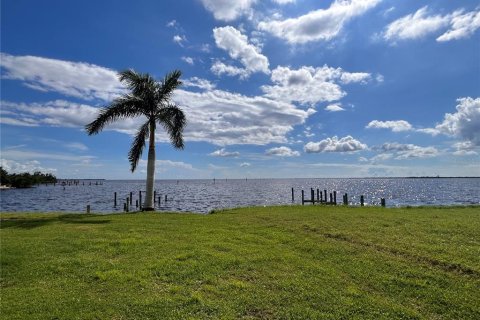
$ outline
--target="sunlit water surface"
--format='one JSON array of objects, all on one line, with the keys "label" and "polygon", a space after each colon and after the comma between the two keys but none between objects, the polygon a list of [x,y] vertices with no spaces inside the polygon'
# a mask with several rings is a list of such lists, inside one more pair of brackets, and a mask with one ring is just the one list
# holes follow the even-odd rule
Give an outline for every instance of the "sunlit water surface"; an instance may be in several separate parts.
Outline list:
[{"label": "sunlit water surface", "polygon": [[[292,203],[291,188],[295,189],[295,203],[301,203],[301,189],[305,190],[306,198],[310,199],[310,188],[332,191],[337,190],[337,202],[341,202],[343,193],[348,193],[350,204],[359,205],[360,195],[364,195],[366,205],[378,205],[381,198],[385,198],[387,206],[449,205],[480,204],[480,178],[394,178],[390,179],[266,179],[232,180],[158,180],[156,184],[157,198],[161,195],[160,207],[156,204],[156,209],[162,211],[174,211],[207,213],[215,209],[250,206],[283,205]],[[2,190],[0,194],[0,211],[7,212],[23,211],[34,212],[38,211],[59,212],[85,212],[87,204],[91,206],[92,212],[103,213],[123,211],[123,204],[131,192],[133,192],[133,210],[140,190],[145,190],[145,181],[135,181],[107,180],[98,185],[87,181],[75,186],[43,185],[34,188]],[[117,192],[117,207],[114,206],[114,192]],[[168,202],[164,201],[165,193],[168,197]]]}]

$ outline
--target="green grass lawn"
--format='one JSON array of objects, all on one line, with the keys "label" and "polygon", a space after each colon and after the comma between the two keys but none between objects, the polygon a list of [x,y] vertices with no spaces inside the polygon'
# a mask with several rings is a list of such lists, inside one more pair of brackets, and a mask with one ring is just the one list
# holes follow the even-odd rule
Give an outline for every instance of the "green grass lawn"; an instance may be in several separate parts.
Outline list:
[{"label": "green grass lawn", "polygon": [[1,214],[1,292],[0,319],[313,319],[480,319],[480,207],[408,208],[397,209],[296,206],[233,209],[209,215],[149,213],[104,215],[26,214]]}]

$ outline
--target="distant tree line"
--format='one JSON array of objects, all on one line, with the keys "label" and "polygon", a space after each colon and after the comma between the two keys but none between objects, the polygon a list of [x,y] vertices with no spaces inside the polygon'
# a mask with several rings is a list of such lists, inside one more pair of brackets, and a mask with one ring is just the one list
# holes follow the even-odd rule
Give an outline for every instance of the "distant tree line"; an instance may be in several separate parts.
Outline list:
[{"label": "distant tree line", "polygon": [[26,172],[24,173],[16,173],[10,174],[2,167],[0,167],[0,185],[6,185],[11,187],[20,188],[28,188],[33,186],[33,185],[45,183],[57,183],[57,178],[50,173],[44,173],[37,171],[32,174]]}]

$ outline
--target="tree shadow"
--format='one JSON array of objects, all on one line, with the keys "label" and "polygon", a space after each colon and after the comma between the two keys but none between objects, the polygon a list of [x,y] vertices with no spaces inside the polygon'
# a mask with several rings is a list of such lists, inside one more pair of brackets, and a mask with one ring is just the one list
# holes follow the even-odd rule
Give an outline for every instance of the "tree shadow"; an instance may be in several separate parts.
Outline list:
[{"label": "tree shadow", "polygon": [[30,218],[27,214],[21,216],[7,217],[1,217],[0,222],[0,229],[14,228],[25,229],[31,229],[41,227],[50,224],[54,223],[77,224],[91,225],[102,224],[110,223],[111,220],[107,219],[97,219],[102,216],[90,214],[71,214],[55,215],[51,217],[46,216],[42,217],[35,216]]}]

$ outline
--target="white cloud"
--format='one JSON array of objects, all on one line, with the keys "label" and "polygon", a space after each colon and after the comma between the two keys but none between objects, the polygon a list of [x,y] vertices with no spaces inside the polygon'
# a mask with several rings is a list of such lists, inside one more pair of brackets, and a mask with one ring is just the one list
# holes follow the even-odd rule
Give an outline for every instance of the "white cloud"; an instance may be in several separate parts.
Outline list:
[{"label": "white cloud", "polygon": [[210,69],[215,75],[220,76],[224,74],[231,76],[239,76],[240,79],[244,79],[248,78],[250,74],[246,69],[224,64],[223,62],[216,60]]},{"label": "white cloud", "polygon": [[169,160],[156,160],[156,167],[161,168],[159,169],[166,167],[172,167],[186,169],[193,169],[193,166],[190,164],[183,162],[177,162]]},{"label": "white cloud", "polygon": [[57,169],[43,167],[40,162],[36,160],[22,161],[11,160],[2,158],[0,161],[0,166],[4,169],[9,173],[22,173],[26,172],[33,173],[39,171],[43,173],[55,173]]},{"label": "white cloud", "polygon": [[82,62],[73,62],[33,56],[15,56],[3,53],[0,53],[0,64],[4,71],[3,79],[19,80],[32,89],[47,92],[57,92],[65,95],[88,100],[99,99],[108,101],[125,92],[125,89],[118,79],[116,71],[95,65]]},{"label": "white cloud", "polygon": [[181,59],[183,61],[190,65],[194,65],[194,59],[192,57],[188,57],[182,56]]},{"label": "white cloud", "polygon": [[395,159],[400,160],[406,159],[421,158],[427,158],[439,156],[440,152],[434,147],[423,147],[411,144],[402,144],[394,142],[392,143],[385,143],[379,148],[384,152],[392,152],[396,154]]},{"label": "white cloud", "polygon": [[260,30],[266,31],[293,44],[298,43],[303,43],[320,40],[329,41],[338,35],[343,28],[345,24],[353,18],[362,15],[370,9],[376,6],[382,0],[335,0],[329,8],[312,11],[300,17],[287,19],[282,21],[277,20],[260,22],[258,26]]},{"label": "white cloud", "polygon": [[460,104],[456,105],[457,112],[451,114],[449,113],[445,114],[443,122],[436,125],[435,128],[424,129],[421,131],[433,134],[433,135],[442,134],[453,136],[463,140],[471,142],[474,146],[480,146],[480,98],[475,98],[468,97],[466,98],[461,98],[456,101]]},{"label": "white cloud", "polygon": [[449,24],[450,16],[433,15],[429,16],[428,13],[428,7],[426,6],[420,9],[413,14],[410,14],[392,22],[387,26],[383,36],[385,40],[391,41],[422,38],[443,28]]},{"label": "white cloud", "polygon": [[382,162],[391,159],[393,156],[393,154],[388,153],[384,153],[375,156],[370,159],[370,162],[375,163]]},{"label": "white cloud", "polygon": [[457,11],[453,13],[453,16],[450,22],[451,26],[446,32],[437,38],[437,41],[441,42],[460,39],[469,37],[474,34],[475,31],[480,28],[480,9],[463,14],[462,10]]},{"label": "white cloud", "polygon": [[200,89],[207,90],[209,91],[215,89],[216,85],[210,82],[209,80],[201,78],[196,77],[192,77],[184,80],[182,80],[183,86],[188,87],[196,87]]},{"label": "white cloud", "polygon": [[185,35],[174,35],[173,39],[172,40],[179,45],[183,47],[183,43],[187,41],[187,40]]},{"label": "white cloud", "polygon": [[[282,66],[277,67],[272,71],[271,78],[274,85],[265,85],[260,88],[264,91],[266,96],[278,100],[290,102],[295,101],[304,104],[313,104],[325,101],[333,101],[338,100],[347,95],[336,82],[344,83],[344,81],[353,82],[363,82],[371,76],[367,73],[353,73],[347,72],[340,68],[334,68],[324,65],[325,66],[316,68],[309,66],[304,66],[297,70]],[[356,76],[359,74],[363,76]]]},{"label": "white cloud", "polygon": [[397,157],[394,159],[400,160],[404,159],[421,158],[428,158],[435,157],[439,155],[439,151],[436,148],[432,147],[422,147],[416,146],[412,149],[399,152],[398,151]]},{"label": "white cloud", "polygon": [[388,25],[383,33],[383,38],[388,41],[395,42],[399,40],[420,39],[437,32],[448,27],[446,31],[435,40],[441,42],[460,39],[470,37],[480,26],[480,9],[465,13],[463,9],[457,10],[449,14],[443,15],[439,15],[429,14],[428,6],[424,6],[415,12],[396,20]]},{"label": "white cloud", "polygon": [[227,26],[212,29],[217,47],[228,52],[230,57],[241,62],[249,73],[260,72],[268,74],[270,73],[269,66],[269,62],[267,57],[260,53],[260,49],[249,43],[247,36],[241,34],[241,32],[231,26]]},{"label": "white cloud", "polygon": [[331,112],[336,112],[345,111],[345,110],[342,106],[341,108],[341,104],[337,103],[339,104],[333,104],[326,106],[324,110]]},{"label": "white cloud", "polygon": [[388,121],[384,121],[372,120],[366,127],[366,128],[371,129],[371,128],[380,129],[390,129],[394,132],[396,132],[409,131],[413,129],[412,125],[408,122],[404,120]]},{"label": "white cloud", "polygon": [[274,2],[278,4],[282,5],[290,3],[294,3],[297,1],[295,0],[271,0]]},{"label": "white cloud", "polygon": [[174,27],[178,25],[178,24],[176,20],[172,20],[170,21],[165,25],[168,27]]},{"label": "white cloud", "polygon": [[215,151],[209,154],[210,156],[221,157],[237,157],[241,154],[238,152],[227,152],[224,147],[220,149]]},{"label": "white cloud", "polygon": [[247,162],[244,162],[240,164],[240,167],[247,167],[251,166],[251,164]]},{"label": "white cloud", "polygon": [[311,142],[307,143],[304,147],[304,151],[308,153],[331,152],[351,152],[363,150],[368,149],[367,145],[362,143],[351,136],[348,136],[338,139],[337,135],[333,137],[325,139],[318,142]]},{"label": "white cloud", "polygon": [[453,143],[453,147],[457,150],[452,154],[458,156],[477,155],[478,153],[474,150],[476,147],[472,142],[468,141],[464,141],[462,142],[458,142],[454,144]]},{"label": "white cloud", "polygon": [[33,160],[38,161],[38,159],[45,159],[61,161],[75,161],[90,160],[96,157],[86,155],[80,156],[77,154],[64,154],[48,152],[44,152],[30,151],[22,149],[1,149],[1,156],[3,159],[19,161],[31,161]]},{"label": "white cloud", "polygon": [[269,149],[266,151],[266,155],[270,155],[284,157],[291,157],[300,156],[300,153],[291,149],[290,148],[285,146],[280,146],[282,147],[276,147]]},{"label": "white cloud", "polygon": [[[283,143],[287,142],[286,135],[293,130],[294,125],[302,124],[311,114],[315,113],[314,109],[303,110],[288,102],[277,101],[263,96],[255,96],[251,97],[219,90],[213,90],[213,85],[198,78],[191,78],[186,81],[186,86],[195,86],[208,91],[202,92],[195,92],[179,89],[174,96],[174,101],[181,105],[188,117],[188,122],[185,132],[185,140],[190,141],[207,141],[218,145],[237,144],[256,144]],[[1,122],[19,125],[37,125],[82,128],[96,118],[100,109],[89,105],[60,100],[41,103],[17,103],[5,101],[1,102]],[[113,95],[110,89],[115,88],[114,84],[121,88],[115,72],[110,70],[112,77],[102,81],[102,77],[95,77],[99,73],[108,70],[100,67],[48,59],[37,58],[40,65],[47,60],[47,64],[59,67],[64,73],[53,72],[63,81],[56,79],[39,65],[33,65],[35,73],[30,68],[22,69],[26,72],[21,76],[15,72],[18,79],[31,79],[61,93],[70,82],[76,92],[91,96],[108,98]],[[106,130],[113,130],[133,135],[143,122],[143,118],[138,118],[121,120],[106,127]],[[82,72],[78,75],[74,73],[75,68],[80,69],[87,66],[92,67],[88,76]],[[168,141],[168,137],[160,130],[158,136],[159,141]],[[18,70],[12,67],[7,70],[7,74],[13,77],[11,70]],[[7,59],[16,60],[17,57],[7,55]],[[95,84],[95,91],[88,89]],[[88,81],[76,81],[88,77]],[[64,66],[73,66],[71,71]]]},{"label": "white cloud", "polygon": [[80,151],[87,151],[88,149],[88,148],[85,144],[77,142],[69,142],[71,143],[67,143],[65,146],[70,149]]},{"label": "white cloud", "polygon": [[251,11],[251,7],[257,0],[201,0],[201,1],[206,9],[213,13],[215,19],[219,20],[228,21],[232,21],[243,15],[249,14]]},{"label": "white cloud", "polygon": [[287,143],[286,134],[293,130],[293,126],[304,123],[307,117],[315,111],[310,110],[304,111],[291,104],[257,96],[250,97],[239,94],[218,90],[197,93],[183,90],[177,90],[174,99],[182,108],[188,116],[188,122],[185,132],[185,139],[192,141],[206,141],[217,145],[250,144],[264,145],[270,143]]}]

